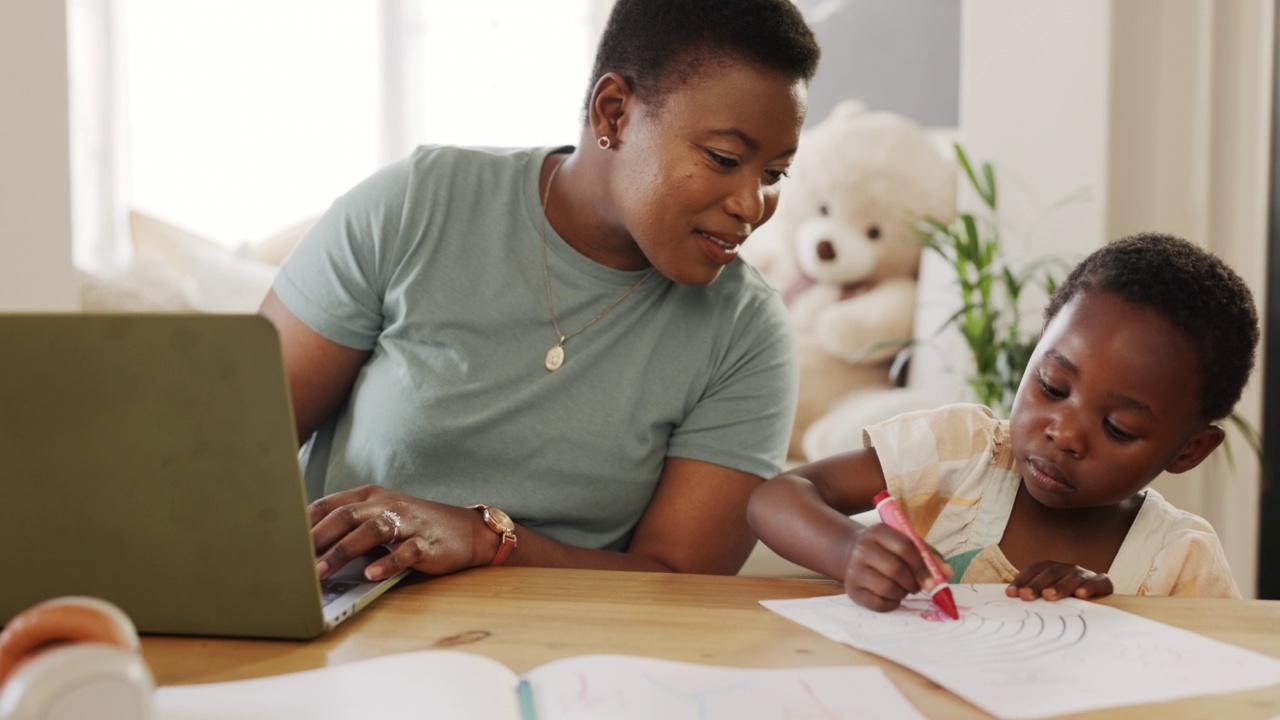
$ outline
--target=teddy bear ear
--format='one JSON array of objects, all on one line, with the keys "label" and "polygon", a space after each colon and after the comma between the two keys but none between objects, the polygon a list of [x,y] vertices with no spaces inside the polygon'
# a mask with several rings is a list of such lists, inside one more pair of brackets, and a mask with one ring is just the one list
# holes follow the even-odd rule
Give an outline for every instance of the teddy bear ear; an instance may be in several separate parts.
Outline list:
[{"label": "teddy bear ear", "polygon": [[831,112],[829,117],[844,120],[866,113],[867,109],[866,105],[860,101],[853,99],[846,99],[839,102]]}]

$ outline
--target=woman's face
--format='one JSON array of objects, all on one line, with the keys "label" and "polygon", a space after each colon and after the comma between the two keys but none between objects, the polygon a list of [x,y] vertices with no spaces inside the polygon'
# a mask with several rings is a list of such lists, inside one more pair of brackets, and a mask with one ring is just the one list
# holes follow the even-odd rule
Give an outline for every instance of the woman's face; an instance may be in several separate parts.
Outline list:
[{"label": "woman's face", "polygon": [[700,286],[715,281],[723,267],[734,260],[749,234],[769,219],[776,209],[781,182],[796,149],[807,105],[807,89],[804,82],[745,63],[707,64],[695,77],[668,93],[659,107],[647,105],[634,96],[618,125],[615,171],[610,187],[616,214],[613,222],[659,272],[682,284]]}]

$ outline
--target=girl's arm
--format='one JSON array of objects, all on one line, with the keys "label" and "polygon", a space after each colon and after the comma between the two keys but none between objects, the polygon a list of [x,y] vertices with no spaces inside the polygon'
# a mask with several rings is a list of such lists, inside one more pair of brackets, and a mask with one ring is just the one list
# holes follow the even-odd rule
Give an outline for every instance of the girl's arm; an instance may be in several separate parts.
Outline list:
[{"label": "girl's arm", "polygon": [[[762,540],[782,557],[842,582],[847,595],[860,605],[880,612],[895,609],[906,595],[931,588],[934,582],[918,549],[908,537],[886,525],[864,526],[847,516],[873,508],[873,497],[887,486],[875,449],[867,449],[839,455],[803,466],[771,479],[753,493],[748,508],[748,521]],[[940,561],[944,573],[950,574],[950,568]]]},{"label": "girl's arm", "polygon": [[761,540],[783,558],[838,580],[843,580],[853,543],[866,527],[849,519],[849,515],[871,509],[873,496],[885,488],[885,480],[875,449],[866,449],[838,455],[795,468],[766,482],[753,493],[748,506],[747,519]]}]

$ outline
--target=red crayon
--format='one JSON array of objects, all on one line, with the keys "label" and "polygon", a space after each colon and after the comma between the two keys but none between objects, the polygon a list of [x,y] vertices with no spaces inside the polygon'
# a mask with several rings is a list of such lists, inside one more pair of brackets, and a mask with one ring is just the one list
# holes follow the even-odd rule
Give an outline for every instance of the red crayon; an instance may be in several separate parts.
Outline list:
[{"label": "red crayon", "polygon": [[941,571],[923,540],[913,529],[901,508],[886,489],[875,496],[873,502],[883,522],[890,527],[902,533],[911,539],[921,554],[935,582],[935,587],[930,593],[934,603],[953,619],[960,619],[952,593]]}]

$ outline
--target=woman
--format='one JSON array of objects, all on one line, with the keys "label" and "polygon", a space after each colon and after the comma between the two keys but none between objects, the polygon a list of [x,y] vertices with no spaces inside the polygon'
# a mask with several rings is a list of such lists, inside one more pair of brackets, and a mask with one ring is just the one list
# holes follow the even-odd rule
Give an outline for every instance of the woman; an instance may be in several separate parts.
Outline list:
[{"label": "woman", "polygon": [[435,575],[490,564],[716,573],[736,573],[756,541],[744,519],[751,490],[779,469],[795,404],[795,360],[784,310],[773,289],[736,255],[743,241],[774,213],[781,181],[795,151],[819,52],[810,30],[789,0],[619,0],[600,43],[579,148],[498,150],[428,147],[372,176],[338,200],[288,258],[260,311],[280,330],[308,484],[312,523],[321,577],[381,544],[393,550],[365,572],[373,580],[407,567]]}]

